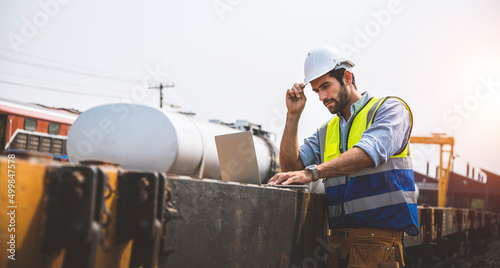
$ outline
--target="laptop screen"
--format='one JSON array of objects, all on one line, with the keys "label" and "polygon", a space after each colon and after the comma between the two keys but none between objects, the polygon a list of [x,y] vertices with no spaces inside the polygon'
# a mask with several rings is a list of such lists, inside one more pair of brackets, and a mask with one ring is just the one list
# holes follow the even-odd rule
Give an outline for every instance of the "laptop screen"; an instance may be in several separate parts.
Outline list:
[{"label": "laptop screen", "polygon": [[218,154],[220,168],[223,181],[228,181],[253,184],[261,185],[261,181],[255,150],[253,139],[251,132],[247,131],[245,132],[241,132],[215,136],[216,145]]}]

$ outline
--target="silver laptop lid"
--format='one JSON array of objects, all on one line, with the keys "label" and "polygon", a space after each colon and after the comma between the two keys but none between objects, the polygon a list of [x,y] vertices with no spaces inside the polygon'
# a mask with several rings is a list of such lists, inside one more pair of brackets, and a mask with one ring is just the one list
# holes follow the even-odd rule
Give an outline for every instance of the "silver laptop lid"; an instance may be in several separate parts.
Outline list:
[{"label": "silver laptop lid", "polygon": [[261,185],[261,180],[259,172],[253,139],[251,132],[247,131],[248,132],[241,132],[215,136],[216,145],[217,149],[220,168],[222,177],[222,181],[228,181],[245,183]]}]

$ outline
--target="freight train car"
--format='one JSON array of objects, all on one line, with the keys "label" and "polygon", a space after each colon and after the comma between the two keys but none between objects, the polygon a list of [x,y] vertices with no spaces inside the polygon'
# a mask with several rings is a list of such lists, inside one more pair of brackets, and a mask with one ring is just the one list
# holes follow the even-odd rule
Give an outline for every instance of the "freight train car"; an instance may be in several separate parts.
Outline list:
[{"label": "freight train car", "polygon": [[419,212],[420,232],[419,236],[411,237],[405,235],[404,243],[407,253],[406,263],[408,267],[414,267],[423,268],[444,263],[452,258],[463,257],[474,254],[476,250],[494,239],[498,239],[498,230],[500,223],[500,213],[466,209],[419,206]]},{"label": "freight train car", "polygon": [[89,267],[263,267],[289,267],[296,263],[324,263],[326,239],[325,196],[302,191],[223,182],[211,179],[200,179],[151,171],[125,169],[113,164],[98,162],[85,162],[78,164],[62,163],[38,156],[25,156],[19,152],[0,156],[0,241],[0,267],[66,267],[70,268]]},{"label": "freight train car", "polygon": [[49,154],[56,160],[63,161],[67,160],[66,145],[67,135],[71,125],[77,117],[79,112],[74,110],[51,108],[38,105],[32,105],[5,99],[0,99],[0,141],[1,147],[0,151],[21,151],[39,152]]},{"label": "freight train car", "polygon": [[[128,170],[114,164],[94,161],[77,164],[55,162],[48,158],[14,153],[0,156],[1,205],[0,210],[0,267],[188,267],[324,267],[326,258],[334,245],[330,243],[326,220],[326,201],[324,195],[301,190],[281,189],[182,176],[153,171]],[[463,209],[419,207],[420,235],[404,237],[406,267],[429,267],[458,254],[469,255],[476,247],[497,236],[500,214]]]},{"label": "freight train car", "polygon": [[[233,132],[237,130],[148,107],[128,104],[116,104],[94,108],[82,114],[71,128],[68,140],[69,163],[59,163],[43,157],[10,152],[0,157],[0,232],[1,244],[0,267],[323,267],[333,244],[329,243],[325,196],[312,187],[308,190],[281,189],[221,181],[213,139],[213,135]],[[420,235],[404,237],[407,267],[428,267],[457,254],[470,254],[475,246],[497,236],[500,214],[474,210],[430,207],[419,206]],[[265,178],[274,172],[272,159],[278,154],[263,137],[255,136],[255,141],[261,177]]]}]

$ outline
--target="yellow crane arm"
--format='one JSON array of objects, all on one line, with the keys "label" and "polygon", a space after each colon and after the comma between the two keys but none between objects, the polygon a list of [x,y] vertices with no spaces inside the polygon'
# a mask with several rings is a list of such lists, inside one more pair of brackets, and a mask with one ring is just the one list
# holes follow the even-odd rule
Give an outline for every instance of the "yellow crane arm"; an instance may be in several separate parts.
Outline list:
[{"label": "yellow crane arm", "polygon": [[[445,136],[444,134],[434,134],[430,137],[424,137],[414,136],[410,137],[410,143],[429,144],[433,144],[440,145],[440,163],[439,172],[438,203],[438,207],[445,207],[446,203],[446,197],[449,180],[449,176],[452,164],[453,158],[454,137]],[[446,167],[444,167],[443,159],[448,152],[448,159]],[[449,145],[449,148],[442,148],[447,145]]]}]

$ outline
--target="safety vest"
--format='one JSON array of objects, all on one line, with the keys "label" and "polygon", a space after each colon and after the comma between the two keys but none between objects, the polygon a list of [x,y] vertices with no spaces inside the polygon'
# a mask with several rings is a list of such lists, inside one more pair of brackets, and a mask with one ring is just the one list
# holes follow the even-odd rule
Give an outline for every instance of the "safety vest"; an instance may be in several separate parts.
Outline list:
[{"label": "safety vest", "polygon": [[[418,216],[414,178],[409,141],[402,151],[398,152],[384,163],[374,168],[366,168],[352,175],[324,179],[325,192],[328,202],[329,224],[330,228],[360,228],[364,227],[385,228],[390,228],[398,230],[403,230],[410,235],[415,235],[419,234],[418,223]],[[371,98],[359,112],[355,114],[351,125],[345,125],[348,134],[346,151],[360,141],[363,133],[373,122],[378,109],[387,98]],[[340,136],[340,118],[337,115],[318,129],[321,156],[321,162],[327,162],[339,156],[342,152],[342,142]],[[409,111],[411,128],[413,124],[411,111],[404,101],[398,98]]]}]

